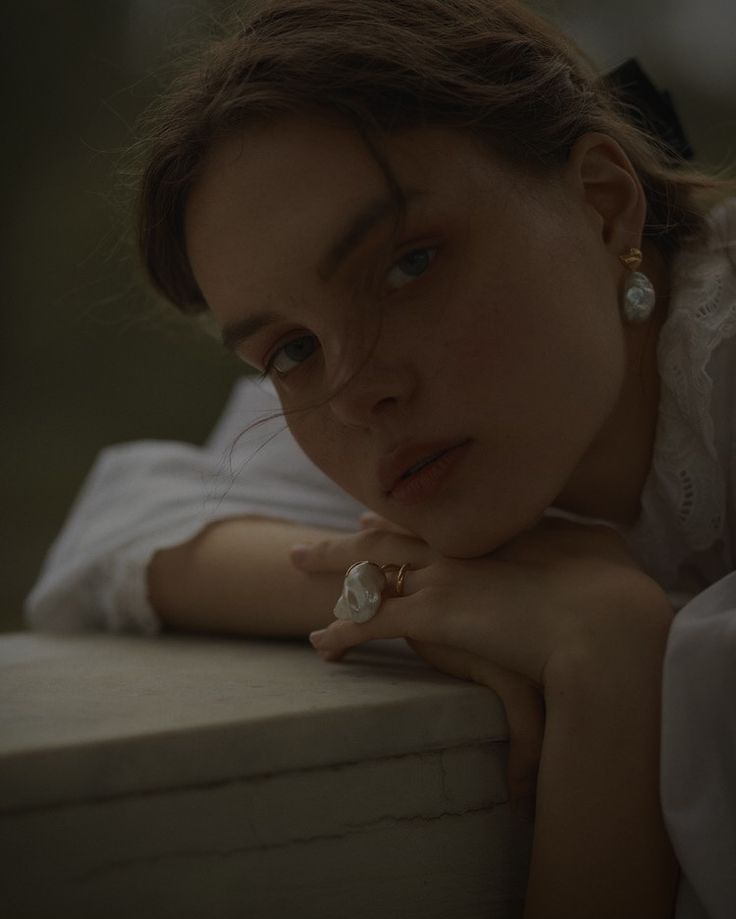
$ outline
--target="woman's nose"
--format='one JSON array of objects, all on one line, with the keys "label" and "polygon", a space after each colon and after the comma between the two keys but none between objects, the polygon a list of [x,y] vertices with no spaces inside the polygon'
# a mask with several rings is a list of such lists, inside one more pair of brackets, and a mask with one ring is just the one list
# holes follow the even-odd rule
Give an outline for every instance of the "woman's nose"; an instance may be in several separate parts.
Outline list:
[{"label": "woman's nose", "polygon": [[345,368],[329,404],[334,417],[346,426],[367,427],[389,416],[395,411],[402,408],[410,397],[416,384],[413,372],[405,363],[382,358],[374,352]]}]

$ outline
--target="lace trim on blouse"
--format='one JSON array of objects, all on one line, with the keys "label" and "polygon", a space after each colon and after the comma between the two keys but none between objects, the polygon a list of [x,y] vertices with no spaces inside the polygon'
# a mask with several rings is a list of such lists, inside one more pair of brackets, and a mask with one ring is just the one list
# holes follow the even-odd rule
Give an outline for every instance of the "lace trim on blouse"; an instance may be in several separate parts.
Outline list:
[{"label": "lace trim on blouse", "polygon": [[[678,567],[688,552],[706,550],[723,536],[726,484],[716,449],[712,411],[713,382],[707,367],[716,347],[736,333],[736,201],[729,201],[715,209],[708,218],[709,229],[705,242],[682,251],[673,263],[673,295],[667,320],[660,332],[657,352],[661,381],[659,410],[652,467],[642,493],[640,518],[627,536],[628,543],[666,586],[676,586]],[[660,548],[663,540],[670,545],[664,554]],[[677,535],[677,551],[671,541]]]}]

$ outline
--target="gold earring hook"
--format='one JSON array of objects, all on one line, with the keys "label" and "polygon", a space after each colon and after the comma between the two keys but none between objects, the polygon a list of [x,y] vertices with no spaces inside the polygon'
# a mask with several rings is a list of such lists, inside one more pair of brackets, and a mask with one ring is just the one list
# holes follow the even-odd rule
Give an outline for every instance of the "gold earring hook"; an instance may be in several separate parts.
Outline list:
[{"label": "gold earring hook", "polygon": [[624,254],[619,255],[619,259],[627,269],[634,271],[638,269],[642,261],[642,254],[640,249],[632,247]]}]

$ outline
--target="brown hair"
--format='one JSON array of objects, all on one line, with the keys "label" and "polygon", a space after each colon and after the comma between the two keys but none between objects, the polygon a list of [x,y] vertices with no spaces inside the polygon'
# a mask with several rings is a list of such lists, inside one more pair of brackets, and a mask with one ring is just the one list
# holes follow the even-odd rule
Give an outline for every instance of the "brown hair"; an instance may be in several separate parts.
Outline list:
[{"label": "brown hair", "polygon": [[288,112],[315,110],[336,114],[357,129],[382,168],[396,196],[401,194],[380,154],[380,135],[423,125],[451,127],[473,132],[497,153],[528,169],[545,170],[564,163],[575,140],[588,131],[600,131],[613,137],[629,156],[642,182],[649,203],[644,232],[666,256],[703,229],[704,217],[697,193],[718,190],[720,182],[689,168],[674,168],[665,148],[631,122],[623,106],[599,78],[589,60],[558,30],[514,0],[259,0],[248,3],[223,38],[212,45],[197,65],[189,69],[146,117],[147,153],[140,188],[139,244],[143,262],[155,287],[184,313],[202,313],[208,309],[187,262],[183,228],[187,196],[215,139],[238,132],[254,121],[268,120]]}]

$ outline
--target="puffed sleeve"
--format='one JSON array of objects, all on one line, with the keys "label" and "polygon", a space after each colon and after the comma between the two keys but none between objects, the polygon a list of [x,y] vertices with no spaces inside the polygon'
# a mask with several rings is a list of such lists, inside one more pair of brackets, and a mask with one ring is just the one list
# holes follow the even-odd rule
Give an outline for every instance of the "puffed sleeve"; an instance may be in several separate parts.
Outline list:
[{"label": "puffed sleeve", "polygon": [[321,473],[296,444],[280,414],[280,404],[272,387],[247,378],[237,383],[224,413],[204,447],[174,442],[142,441],[108,447],[100,453],[73,504],[61,531],[47,554],[38,579],[24,603],[24,617],[29,628],[62,631],[88,629],[156,633],[162,627],[146,593],[146,569],[155,551],[186,542],[213,521],[254,514],[338,529],[356,529],[363,508]]},{"label": "puffed sleeve", "polygon": [[736,571],[717,582],[678,611],[669,635],[664,667],[663,694],[661,777],[662,807],[669,835],[682,870],[675,919],[732,919],[736,902]]}]

